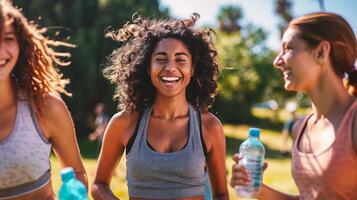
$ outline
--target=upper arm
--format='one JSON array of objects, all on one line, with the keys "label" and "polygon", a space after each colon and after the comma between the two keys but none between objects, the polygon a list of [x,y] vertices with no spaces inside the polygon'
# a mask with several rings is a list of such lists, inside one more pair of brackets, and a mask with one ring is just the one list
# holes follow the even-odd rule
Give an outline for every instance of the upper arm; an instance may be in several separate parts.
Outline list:
[{"label": "upper arm", "polygon": [[206,160],[209,175],[213,193],[214,197],[228,197],[226,178],[226,168],[225,164],[226,152],[225,138],[222,125],[218,119],[209,112],[204,112],[202,115],[202,126],[203,136],[207,149],[208,154]]},{"label": "upper arm", "polygon": [[87,184],[86,176],[85,171],[80,155],[78,146],[73,122],[70,114],[63,100],[59,97],[52,94],[47,94],[45,100],[43,107],[42,114],[39,118],[41,128],[44,133],[49,139],[52,145],[52,147],[57,157],[60,161],[63,167],[72,167],[76,173],[78,179]]},{"label": "upper arm", "polygon": [[103,141],[102,147],[99,158],[94,179],[94,184],[99,183],[103,183],[109,185],[114,170],[117,164],[120,160],[130,137],[133,135],[138,118],[138,113],[125,114],[123,113],[118,113],[112,117],[105,131]]}]

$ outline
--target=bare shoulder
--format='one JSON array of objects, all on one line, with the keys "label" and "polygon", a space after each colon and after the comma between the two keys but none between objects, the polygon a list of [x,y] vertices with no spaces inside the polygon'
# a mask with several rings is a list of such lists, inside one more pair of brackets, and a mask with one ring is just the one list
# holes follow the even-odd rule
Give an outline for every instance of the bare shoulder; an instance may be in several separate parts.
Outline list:
[{"label": "bare shoulder", "polygon": [[130,138],[133,134],[135,130],[136,124],[138,123],[139,113],[135,111],[129,113],[124,111],[122,111],[113,115],[110,121],[109,122],[107,129],[106,129],[104,137],[107,138],[118,140],[122,141],[125,147],[127,143]]},{"label": "bare shoulder", "polygon": [[223,133],[223,127],[221,121],[215,116],[211,113],[207,111],[203,111],[202,114],[202,127],[205,131],[211,135],[212,134],[219,134]]},{"label": "bare shoulder", "polygon": [[43,113],[46,117],[56,116],[56,114],[58,118],[58,115],[66,114],[69,112],[65,103],[62,99],[61,97],[51,93],[49,93],[45,95],[44,99],[44,103],[42,109]]},{"label": "bare shoulder", "polygon": [[37,116],[44,131],[45,132],[49,131],[54,132],[50,130],[55,128],[55,127],[63,125],[63,123],[67,125],[67,123],[72,123],[72,120],[71,115],[65,103],[60,96],[54,95],[56,94],[52,94],[48,93],[50,94],[46,94],[44,98],[44,102],[41,108],[42,113],[40,114],[37,113]]},{"label": "bare shoulder", "polygon": [[41,113],[35,110],[36,117],[40,127],[41,131],[47,139],[52,139],[64,134],[70,134],[74,133],[74,127],[72,119],[67,107],[65,103],[60,96],[51,93],[47,93],[44,97],[44,101],[41,107]]},{"label": "bare shoulder", "polygon": [[202,135],[208,151],[210,151],[211,147],[217,143],[221,143],[225,141],[223,127],[219,119],[211,113],[207,111],[202,111]]},{"label": "bare shoulder", "polygon": [[136,124],[137,119],[138,121],[139,113],[135,111],[129,113],[124,111],[121,111],[113,115],[109,123],[113,126],[126,126],[130,125],[134,123]]},{"label": "bare shoulder", "polygon": [[292,134],[293,140],[294,142],[297,137],[298,137],[299,131],[301,131],[302,127],[304,126],[304,122],[306,118],[307,117],[302,117],[298,119],[294,124],[292,130]]}]

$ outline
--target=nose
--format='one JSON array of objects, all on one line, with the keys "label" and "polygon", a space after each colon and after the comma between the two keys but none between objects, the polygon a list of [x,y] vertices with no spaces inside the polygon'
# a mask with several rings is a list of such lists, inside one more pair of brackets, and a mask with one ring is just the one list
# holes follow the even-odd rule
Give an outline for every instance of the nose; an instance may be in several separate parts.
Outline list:
[{"label": "nose", "polygon": [[171,71],[172,70],[175,68],[175,61],[174,60],[169,60],[166,64],[165,66],[165,70]]},{"label": "nose", "polygon": [[275,59],[273,63],[274,67],[279,68],[281,67],[284,62],[283,57],[282,59],[283,52],[281,52]]}]

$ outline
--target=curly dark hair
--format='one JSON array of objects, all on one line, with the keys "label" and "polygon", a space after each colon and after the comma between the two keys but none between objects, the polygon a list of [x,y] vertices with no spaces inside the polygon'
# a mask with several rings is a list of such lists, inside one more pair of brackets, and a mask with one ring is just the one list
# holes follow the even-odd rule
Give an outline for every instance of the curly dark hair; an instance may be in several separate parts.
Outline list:
[{"label": "curly dark hair", "polygon": [[132,23],[128,23],[118,30],[109,32],[105,35],[115,40],[125,43],[117,49],[108,57],[108,61],[104,72],[104,76],[117,85],[114,99],[119,99],[119,109],[129,112],[134,111],[141,111],[148,106],[153,104],[156,94],[155,89],[148,74],[151,56],[158,43],[165,38],[174,38],[183,42],[191,53],[192,57],[192,63],[195,68],[194,73],[186,91],[186,97],[189,103],[200,108],[200,109],[205,110],[213,104],[216,93],[218,73],[219,73],[216,57],[217,53],[212,42],[212,34],[214,31],[210,29],[199,30],[192,27],[199,18],[199,14],[195,13],[188,19],[181,20],[173,19],[146,19],[139,17],[133,17]]}]

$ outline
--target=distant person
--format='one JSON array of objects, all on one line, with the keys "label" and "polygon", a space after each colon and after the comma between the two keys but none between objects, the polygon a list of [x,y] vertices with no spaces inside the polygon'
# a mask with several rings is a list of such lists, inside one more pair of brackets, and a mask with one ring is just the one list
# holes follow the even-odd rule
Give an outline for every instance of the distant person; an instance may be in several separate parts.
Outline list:
[{"label": "distant person", "polygon": [[60,93],[68,94],[65,89],[65,81],[54,65],[63,66],[70,64],[61,60],[70,55],[68,53],[58,52],[53,48],[58,47],[72,47],[73,45],[64,42],[51,40],[43,35],[44,29],[40,29],[37,24],[30,22],[24,17],[19,8],[15,7],[10,1],[0,0],[0,7],[4,17],[4,27],[0,45],[0,199],[32,200],[43,200],[56,199],[51,182],[51,172],[50,155],[52,149],[63,167],[72,167],[75,171],[77,178],[87,185],[86,173],[81,160],[73,123],[69,112],[64,102],[60,97]]},{"label": "distant person", "polygon": [[[307,93],[312,103],[312,113],[296,122],[293,128],[292,167],[292,175],[299,191],[299,196],[282,193],[263,184],[257,199],[276,200],[284,199],[329,200],[357,200],[357,194],[357,80],[357,73],[355,64],[357,56],[357,43],[355,33],[345,19],[336,14],[325,12],[319,12],[304,15],[291,21],[282,39],[281,51],[274,62],[275,67],[283,72],[285,89],[289,91],[301,91]],[[231,186],[250,184],[250,178],[246,169],[239,165],[240,156],[234,155],[235,163],[232,168]]]},{"label": "distant person", "polygon": [[91,133],[90,133],[88,137],[90,141],[97,141],[98,143],[98,149],[100,149],[105,129],[110,119],[107,113],[106,114],[105,104],[101,102],[100,102],[98,103],[97,103],[94,110],[95,114],[95,118],[94,122],[95,130]]},{"label": "distant person", "polygon": [[208,30],[199,30],[193,27],[200,16],[194,13],[191,18],[182,20],[170,19],[148,19],[138,18],[127,24],[122,28],[109,34],[115,39],[122,42],[122,46],[114,51],[111,57],[111,61],[106,71],[106,76],[113,82],[117,84],[117,92],[114,96],[119,97],[121,111],[113,116],[106,130],[91,193],[95,200],[117,199],[110,188],[110,184],[116,164],[121,160],[122,156],[126,156],[126,176],[130,199],[155,199],[200,200],[204,198],[206,175],[205,166],[208,172],[214,199],[229,199],[226,182],[225,153],[225,141],[222,124],[214,115],[207,111],[208,107],[212,104],[216,93],[218,73],[217,53],[212,42],[212,32]]},{"label": "distant person", "polygon": [[299,116],[297,113],[297,103],[293,102],[288,102],[285,107],[285,110],[290,114],[289,118],[284,124],[281,137],[282,137],[282,142],[280,151],[282,156],[288,156],[289,154],[290,148],[288,144],[288,140],[290,135],[292,135],[292,130],[295,123],[299,118]]}]

